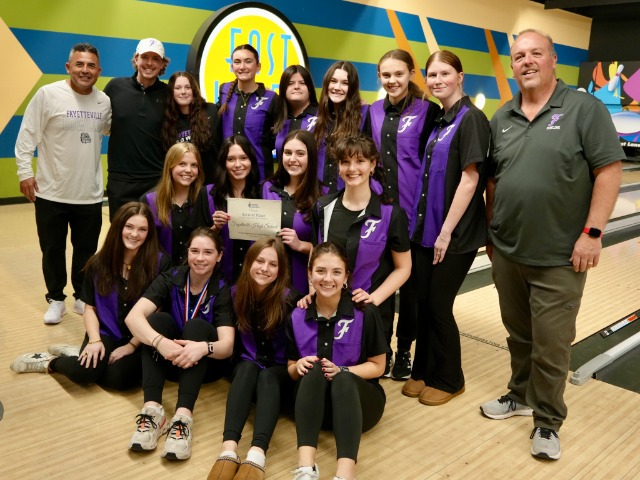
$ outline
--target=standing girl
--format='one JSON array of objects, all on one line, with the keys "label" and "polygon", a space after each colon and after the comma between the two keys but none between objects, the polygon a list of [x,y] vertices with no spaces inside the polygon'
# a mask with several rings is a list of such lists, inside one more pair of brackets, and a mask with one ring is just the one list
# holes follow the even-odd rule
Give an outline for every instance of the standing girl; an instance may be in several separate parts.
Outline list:
[{"label": "standing girl", "polygon": [[207,185],[200,190],[194,214],[194,223],[199,226],[205,226],[220,234],[223,240],[225,253],[221,264],[224,275],[230,282],[235,282],[239,277],[250,242],[246,240],[231,240],[227,224],[230,218],[227,212],[227,198],[247,198],[251,199],[260,198],[260,192],[258,166],[255,154],[248,140],[242,136],[232,136],[225,141],[220,149],[219,162],[221,166],[217,171],[215,184]]},{"label": "standing girl", "polygon": [[[137,428],[130,439],[129,448],[134,451],[150,451],[156,449],[158,437],[169,431],[162,457],[172,460],[183,460],[191,457],[193,410],[202,382],[219,378],[225,373],[226,362],[220,361],[231,357],[234,341],[234,328],[230,310],[231,306],[230,291],[218,265],[222,256],[222,239],[209,229],[199,228],[192,233],[188,243],[188,264],[171,270],[158,277],[151,285],[126,318],[126,323],[136,338],[143,342],[142,353],[144,405],[137,419]],[[179,382],[178,398],[174,417],[168,425],[162,404],[162,392],[166,378]]]},{"label": "standing girl", "polygon": [[82,298],[86,305],[83,316],[86,332],[85,337],[80,349],[69,345],[51,345],[48,353],[26,354],[19,357],[11,364],[11,369],[19,373],[35,372],[40,373],[60,373],[79,385],[97,383],[104,387],[119,390],[124,390],[139,386],[142,373],[138,339],[133,338],[124,321],[131,308],[158,273],[169,268],[169,259],[160,252],[151,212],[145,204],[131,201],[120,208],[111,224],[102,247],[86,264]]},{"label": "standing girl", "polygon": [[416,255],[416,267],[420,274],[418,278],[418,290],[421,294],[418,306],[419,318],[415,357],[410,379],[405,384],[402,391],[406,396],[419,397],[420,402],[427,405],[441,405],[464,392],[464,376],[462,371],[459,333],[453,313],[454,300],[480,247],[486,244],[486,227],[483,194],[485,183],[483,167],[489,145],[490,132],[487,117],[464,95],[462,85],[464,75],[459,57],[448,51],[440,51],[431,55],[426,64],[427,84],[431,92],[442,104],[443,110],[429,139],[421,179],[421,188],[414,201],[417,206],[412,240],[418,244]]},{"label": "standing girl", "polygon": [[383,373],[387,348],[380,315],[376,307],[369,304],[359,304],[353,301],[347,287],[349,268],[345,253],[340,247],[329,242],[317,246],[312,253],[309,266],[309,279],[315,290],[314,299],[307,309],[296,308],[287,327],[288,345],[288,370],[292,378],[298,382],[295,406],[295,416],[298,441],[298,468],[293,472],[295,480],[312,480],[320,478],[316,460],[318,438],[321,428],[333,428],[337,450],[337,465],[334,479],[353,480],[361,434],[373,428],[382,416],[386,401],[385,393],[377,379]]},{"label": "standing girl", "polygon": [[273,160],[272,151],[274,147],[273,127],[278,106],[278,97],[276,93],[265,88],[264,84],[255,82],[256,75],[260,70],[259,54],[256,49],[247,43],[235,48],[232,53],[232,69],[236,78],[233,82],[221,84],[218,101],[222,140],[226,140],[233,135],[242,135],[246,137],[255,151],[259,168],[260,181],[273,174]]},{"label": "standing girl", "polygon": [[170,78],[168,84],[164,118],[162,129],[162,141],[165,151],[178,142],[190,142],[197,147],[201,155],[202,169],[204,173],[204,180],[207,184],[213,181],[215,162],[217,158],[218,150],[216,143],[216,135],[218,119],[218,108],[215,104],[207,103],[202,96],[196,79],[188,72],[180,71],[174,73]]},{"label": "standing girl", "polygon": [[312,134],[302,130],[297,130],[288,134],[284,142],[283,153],[279,160],[278,169],[274,176],[265,182],[262,189],[262,199],[282,200],[281,228],[279,235],[287,247],[290,259],[292,284],[299,293],[305,294],[309,292],[307,269],[309,255],[312,245],[312,232],[311,219],[313,207],[320,195],[320,185],[317,179],[317,148]]},{"label": "standing girl", "polygon": [[[222,450],[209,475],[207,480],[264,479],[266,453],[279,416],[281,404],[287,394],[292,393],[291,382],[287,372],[285,354],[286,337],[285,332],[285,323],[294,307],[297,296],[288,286],[288,264],[284,247],[279,238],[264,238],[255,242],[247,252],[246,261],[240,277],[232,292],[239,334],[239,362],[235,369],[227,400]],[[246,459],[240,464],[237,452],[238,444],[254,398],[256,404],[252,443]]]},{"label": "standing girl", "polygon": [[162,177],[155,190],[144,195],[141,200],[149,205],[153,214],[155,226],[158,232],[158,237],[161,245],[170,256],[174,265],[179,265],[185,262],[186,254],[186,242],[192,230],[191,223],[191,216],[198,193],[204,183],[199,151],[193,144],[185,142],[175,144],[169,148],[165,158]]},{"label": "standing girl", "polygon": [[[419,176],[427,140],[441,109],[436,104],[425,99],[425,94],[413,81],[416,71],[413,59],[409,53],[403,50],[398,49],[390,51],[383,55],[378,64],[378,77],[387,94],[385,98],[372,103],[368,116],[368,126],[380,155],[380,159],[385,175],[384,191],[390,200],[404,209],[408,216],[410,231],[413,223],[412,214],[414,210],[414,194],[419,181]],[[400,289],[400,307],[396,333],[398,347],[393,368],[390,372],[392,378],[399,380],[410,378],[411,366],[410,347],[416,336],[417,320],[417,310],[416,271],[414,262],[411,277]],[[412,259],[415,263],[415,254],[412,249]]]},{"label": "standing girl", "polygon": [[274,125],[276,154],[277,159],[281,158],[283,144],[286,136],[291,132],[298,129],[313,132],[316,126],[318,103],[314,85],[310,72],[304,67],[300,65],[291,65],[285,69],[281,77],[279,88],[281,96],[280,108]]},{"label": "standing girl", "polygon": [[410,246],[406,215],[400,207],[383,202],[381,197],[371,190],[370,178],[379,178],[376,168],[379,156],[373,141],[365,136],[342,138],[337,141],[332,151],[333,156],[338,162],[340,175],[345,184],[344,190],[320,198],[314,211],[314,228],[317,233],[317,242],[332,241],[345,248],[352,277],[353,301],[371,303],[379,307],[388,341],[390,345],[394,316],[395,291],[408,279],[411,269]]},{"label": "standing girl", "polygon": [[367,111],[369,106],[363,102],[360,96],[358,73],[354,65],[346,61],[339,61],[331,65],[324,76],[318,109],[317,121],[314,136],[318,145],[318,177],[332,193],[343,187],[343,183],[338,177],[338,167],[335,159],[331,157],[330,150],[333,143],[338,139],[357,135],[364,127]]}]

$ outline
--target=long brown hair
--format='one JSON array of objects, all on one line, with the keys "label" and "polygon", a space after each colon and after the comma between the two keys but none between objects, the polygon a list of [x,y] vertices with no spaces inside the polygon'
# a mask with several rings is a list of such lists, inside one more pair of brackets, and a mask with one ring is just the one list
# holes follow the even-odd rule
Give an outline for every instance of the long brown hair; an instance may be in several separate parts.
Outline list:
[{"label": "long brown hair", "polygon": [[249,175],[245,178],[245,187],[242,196],[245,198],[260,199],[260,182],[259,169],[255,152],[249,141],[246,137],[239,135],[235,135],[226,139],[220,148],[218,160],[215,172],[214,186],[215,184],[214,201],[215,209],[227,211],[227,197],[233,197],[233,189],[226,166],[227,158],[232,145],[238,145],[251,161],[251,167]]},{"label": "long brown hair", "polygon": [[[357,70],[353,64],[347,61],[338,61],[329,67],[323,79],[322,88],[318,108],[317,122],[314,132],[314,136],[318,144],[328,135],[331,127],[331,121],[336,120],[331,131],[331,135],[336,138],[356,135],[359,131],[362,118],[362,110],[361,112],[362,101],[359,88],[359,78]],[[329,98],[328,90],[333,74],[340,69],[346,71],[348,80],[348,89],[346,98],[344,102],[344,106],[338,112]]]},{"label": "long brown hair", "polygon": [[[416,69],[414,59],[407,51],[400,49],[395,49],[387,52],[380,58],[377,67],[379,75],[380,73],[380,66],[384,61],[389,59],[401,61],[405,64],[409,72],[414,71],[414,75],[421,75],[420,69]],[[412,102],[413,98],[418,98],[425,99],[425,92],[414,82],[410,80],[408,87],[408,91],[406,96],[403,100],[401,105],[399,105],[399,111],[403,111]]]},{"label": "long brown hair", "polygon": [[156,205],[159,219],[163,225],[170,226],[170,215],[173,202],[174,189],[172,175],[172,169],[179,164],[186,153],[190,152],[194,154],[198,164],[198,173],[196,179],[190,184],[189,189],[188,200],[191,205],[195,204],[199,192],[204,182],[204,174],[199,151],[192,143],[186,142],[181,142],[173,145],[167,152],[164,163],[162,176],[156,187]]},{"label": "long brown hair", "polygon": [[317,176],[317,168],[318,160],[317,145],[311,133],[304,130],[294,130],[287,135],[283,143],[283,152],[279,154],[278,163],[278,169],[270,179],[273,184],[282,189],[289,184],[291,177],[284,167],[283,161],[284,149],[287,144],[292,140],[297,139],[305,145],[307,152],[307,167],[300,184],[293,195],[296,205],[297,210],[303,214],[305,221],[309,222],[311,218],[311,213],[316,201],[321,196],[320,186]]},{"label": "long brown hair", "polygon": [[[256,241],[247,251],[242,270],[236,284],[235,303],[235,310],[237,319],[238,329],[244,333],[251,331],[252,327],[257,327],[268,337],[272,337],[285,320],[287,312],[287,288],[289,284],[289,269],[288,260],[284,245],[279,237],[266,237]],[[278,274],[275,280],[259,294],[254,281],[250,275],[250,269],[261,252],[266,248],[271,248],[275,250],[278,260]],[[253,322],[258,322],[254,326]]]},{"label": "long brown hair", "polygon": [[206,100],[202,97],[200,89],[194,76],[188,72],[182,71],[178,71],[171,75],[168,84],[163,124],[162,127],[162,138],[163,148],[167,150],[176,143],[177,137],[177,126],[178,120],[181,114],[180,108],[175,100],[174,93],[175,84],[178,78],[182,77],[186,78],[189,82],[192,92],[193,99],[189,107],[188,119],[191,133],[190,136],[190,142],[197,146],[202,152],[209,149],[213,140],[214,132],[211,131],[209,118],[205,110],[206,104]]},{"label": "long brown hair", "polygon": [[141,202],[129,202],[122,206],[117,212],[111,224],[101,249],[89,259],[84,269],[87,275],[93,276],[99,295],[108,296],[119,284],[124,265],[124,257],[126,249],[122,239],[122,233],[128,220],[135,215],[140,215],[146,218],[148,226],[147,237],[132,261],[126,289],[121,292],[123,298],[129,301],[139,298],[158,274],[158,261],[159,245],[152,213],[148,205]]},{"label": "long brown hair", "polygon": [[[231,85],[228,92],[224,102],[220,107],[218,112],[218,116],[220,116],[227,110],[228,103],[232,96],[238,84],[238,80],[236,76]],[[256,63],[260,64],[259,58],[259,54],[257,50],[253,46],[249,44],[243,44],[236,47],[232,52],[232,57],[234,52],[241,50],[246,50],[252,53],[255,58]]]},{"label": "long brown hair", "polygon": [[284,128],[284,124],[289,115],[289,105],[286,96],[286,91],[289,85],[291,79],[296,73],[301,75],[309,94],[309,105],[318,107],[318,102],[314,85],[310,72],[303,65],[290,65],[282,73],[279,86],[279,94],[280,102],[276,120],[273,127],[273,132],[277,134]]}]

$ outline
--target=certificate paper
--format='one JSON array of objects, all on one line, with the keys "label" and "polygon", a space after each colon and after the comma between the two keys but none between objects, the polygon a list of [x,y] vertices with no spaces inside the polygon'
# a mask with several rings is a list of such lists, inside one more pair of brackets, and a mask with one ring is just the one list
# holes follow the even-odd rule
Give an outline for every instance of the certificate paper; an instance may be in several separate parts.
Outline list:
[{"label": "certificate paper", "polygon": [[266,200],[235,198],[228,198],[228,213],[231,217],[228,223],[230,239],[255,240],[265,237],[274,237],[281,228],[281,211],[282,209],[280,200]]}]

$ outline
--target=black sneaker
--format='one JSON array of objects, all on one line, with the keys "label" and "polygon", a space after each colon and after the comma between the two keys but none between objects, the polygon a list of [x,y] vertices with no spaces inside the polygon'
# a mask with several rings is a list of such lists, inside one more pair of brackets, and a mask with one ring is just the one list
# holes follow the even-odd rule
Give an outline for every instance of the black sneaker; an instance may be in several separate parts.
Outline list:
[{"label": "black sneaker", "polygon": [[384,372],[382,376],[384,378],[388,378],[391,376],[392,362],[392,354],[391,352],[387,352],[386,357],[386,364]]},{"label": "black sneaker", "polygon": [[401,350],[396,351],[395,361],[393,367],[391,371],[391,378],[395,380],[406,380],[410,378],[412,366],[411,361],[411,354],[409,351]]}]

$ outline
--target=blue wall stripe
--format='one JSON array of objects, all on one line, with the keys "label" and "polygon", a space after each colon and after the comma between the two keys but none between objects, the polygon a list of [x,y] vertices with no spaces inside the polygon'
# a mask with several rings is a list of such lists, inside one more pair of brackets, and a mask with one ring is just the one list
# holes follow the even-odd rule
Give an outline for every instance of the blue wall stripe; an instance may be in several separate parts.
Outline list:
[{"label": "blue wall stripe", "polygon": [[503,55],[509,57],[510,57],[510,47],[508,35],[504,32],[500,32],[491,30],[491,33],[497,49],[499,55]]},{"label": "blue wall stripe", "polygon": [[406,36],[409,41],[413,41],[426,43],[426,37],[425,37],[422,25],[420,21],[420,17],[417,15],[396,11],[396,14],[400,22],[404,32]]},{"label": "blue wall stripe", "polygon": [[[130,61],[134,54],[139,39],[127,39],[58,32],[31,30],[15,28],[10,29],[44,74],[61,74],[66,75],[65,65],[71,48],[74,44],[81,42],[89,42],[98,48],[102,67],[102,76],[112,77],[131,76],[134,71]],[[166,54],[171,60],[168,72],[184,69],[190,45],[163,43]],[[48,45],[45,50],[42,45]],[[166,74],[164,78],[169,78]]]},{"label": "blue wall stripe", "polygon": [[[385,9],[367,6],[343,0],[303,1],[295,2],[288,0],[270,0],[261,2],[269,5],[278,10],[293,23],[312,25],[316,27],[330,28],[387,37],[394,37]],[[235,3],[228,0],[214,0],[207,2],[203,0],[142,0],[162,4],[193,8],[203,8],[212,12]]]},{"label": "blue wall stripe", "polygon": [[[13,116],[8,123],[4,130],[0,134],[0,158],[15,158],[15,145],[19,130],[23,116]],[[101,150],[101,154],[106,154],[108,147],[108,137],[103,137],[103,140]]]},{"label": "blue wall stripe", "polygon": [[488,53],[488,48],[484,31],[483,29],[466,25],[431,18],[427,19],[439,46],[445,46],[459,48]]},{"label": "blue wall stripe", "polygon": [[564,65],[571,65],[569,66],[579,67],[581,63],[587,61],[588,56],[588,52],[587,50],[569,46],[564,45],[554,44],[558,58],[558,63]]}]

